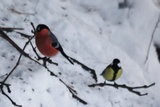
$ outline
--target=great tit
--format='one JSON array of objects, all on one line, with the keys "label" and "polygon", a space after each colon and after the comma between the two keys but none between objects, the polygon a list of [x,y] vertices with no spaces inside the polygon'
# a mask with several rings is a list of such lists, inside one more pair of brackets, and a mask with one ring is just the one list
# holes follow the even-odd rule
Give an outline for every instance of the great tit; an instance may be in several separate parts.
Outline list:
[{"label": "great tit", "polygon": [[114,81],[120,77],[122,73],[123,72],[121,67],[120,64],[120,60],[116,58],[115,58],[111,64],[107,66],[101,74],[105,80],[112,81]]}]

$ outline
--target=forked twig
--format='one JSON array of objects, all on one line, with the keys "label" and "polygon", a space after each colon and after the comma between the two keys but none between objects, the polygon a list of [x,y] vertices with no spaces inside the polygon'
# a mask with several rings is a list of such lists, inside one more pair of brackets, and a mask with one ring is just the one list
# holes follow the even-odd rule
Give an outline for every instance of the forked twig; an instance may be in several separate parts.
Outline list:
[{"label": "forked twig", "polygon": [[[13,101],[11,97],[9,97],[9,95],[4,92],[3,87],[3,86],[7,80],[17,67],[19,65],[22,55],[22,53],[21,53],[16,64],[6,77],[1,83],[0,89],[1,89],[3,95],[7,97],[11,102],[14,106],[21,107],[23,106],[17,104]],[[24,51],[26,47],[31,39],[31,37],[28,42],[27,41],[25,45],[22,50],[23,51]],[[11,93],[11,90],[10,90],[9,86],[4,85],[6,86],[9,93]]]}]

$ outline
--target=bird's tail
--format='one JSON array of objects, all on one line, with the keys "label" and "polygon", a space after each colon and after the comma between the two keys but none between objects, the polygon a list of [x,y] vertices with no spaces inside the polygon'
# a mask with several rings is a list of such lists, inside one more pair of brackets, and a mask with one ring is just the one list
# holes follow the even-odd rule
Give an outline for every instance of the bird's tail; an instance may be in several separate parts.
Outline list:
[{"label": "bird's tail", "polygon": [[60,45],[59,49],[60,48],[59,50],[64,57],[72,64],[74,65],[73,61],[72,61],[68,55],[67,56]]},{"label": "bird's tail", "polygon": [[61,53],[70,63],[74,65],[73,61],[71,60],[69,56],[65,54],[63,50],[62,49]]},{"label": "bird's tail", "polygon": [[58,46],[57,43],[53,42],[52,45],[53,47],[60,51],[63,56],[72,64],[74,65],[74,64],[70,57],[64,53],[66,52],[63,51],[63,49],[59,43],[58,42]]}]

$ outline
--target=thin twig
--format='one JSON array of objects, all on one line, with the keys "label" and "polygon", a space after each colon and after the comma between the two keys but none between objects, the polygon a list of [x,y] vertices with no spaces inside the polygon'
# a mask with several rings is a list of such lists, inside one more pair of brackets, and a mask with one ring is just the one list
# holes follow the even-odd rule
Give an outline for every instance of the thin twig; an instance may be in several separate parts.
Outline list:
[{"label": "thin twig", "polygon": [[[3,38],[11,44],[12,44],[12,46],[16,48],[21,54],[33,61],[40,65],[42,65],[42,64],[30,57],[29,54],[28,54],[19,47],[13,40],[9,38],[10,37],[6,35],[8,34],[5,34],[0,28],[0,37],[2,37]],[[30,42],[34,37],[35,36],[31,36],[29,39]],[[25,35],[26,35],[26,34],[25,33]]]},{"label": "thin twig", "polygon": [[31,21],[31,25],[33,28],[32,33],[34,33],[35,35],[36,31],[36,30],[33,23]]},{"label": "thin twig", "polygon": [[71,60],[79,65],[85,70],[89,72],[92,76],[92,77],[97,83],[97,76],[95,70],[90,68],[77,60],[71,57],[70,58]]},{"label": "thin twig", "polygon": [[154,28],[152,33],[150,42],[148,48],[145,62],[146,63],[148,59],[151,46],[155,33],[156,30],[160,21],[160,13],[159,16]]},{"label": "thin twig", "polygon": [[[11,98],[12,97],[10,97],[4,92],[3,87],[3,86],[12,73],[13,73],[19,64],[22,56],[22,53],[21,53],[16,64],[10,72],[6,77],[1,83],[0,89],[1,89],[3,95],[7,97],[9,99],[13,105],[19,107],[23,107],[21,105],[17,105]],[[26,42],[25,46],[24,46],[22,51],[24,51],[26,47],[31,39],[31,37],[28,42]],[[9,85],[7,88],[9,93],[11,92],[10,87],[9,89]]]},{"label": "thin twig", "polygon": [[21,15],[23,14],[26,15],[35,15],[37,13],[33,13],[21,12],[13,8],[10,8],[9,10],[14,13]]},{"label": "thin twig", "polygon": [[[14,71],[16,69],[20,62],[21,56],[22,58],[22,53],[21,53],[17,62],[15,66],[7,76],[2,83],[5,83],[6,81],[9,77]],[[25,49],[31,39],[31,37],[28,42],[27,41],[22,50],[24,52]]]},{"label": "thin twig", "polygon": [[131,92],[140,96],[148,95],[148,93],[141,94],[140,92],[133,90],[135,89],[148,88],[155,85],[155,83],[153,83],[149,85],[138,86],[136,87],[131,87],[124,84],[122,85],[118,84],[114,82],[114,84],[110,84],[105,82],[103,83],[102,83],[87,85],[90,87],[94,87],[98,86],[102,87],[107,86],[111,86],[117,89],[120,88],[124,88]]},{"label": "thin twig", "polygon": [[30,38],[33,36],[29,35],[19,32],[16,31],[16,33],[17,33],[24,37],[29,39]]},{"label": "thin twig", "polygon": [[87,103],[87,102],[80,98],[76,95],[77,93],[75,90],[68,86],[65,82],[60,79],[59,79],[67,88],[72,95],[72,97],[76,99],[80,102],[86,105]]},{"label": "thin twig", "polygon": [[10,98],[12,97],[9,97],[4,91],[2,86],[1,90],[3,95],[7,97],[11,102],[14,106],[21,107],[23,106],[21,105],[16,104],[16,102],[15,102]]},{"label": "thin twig", "polygon": [[6,40],[11,44],[13,45],[11,46],[13,46],[21,53],[25,56],[28,57],[29,55],[24,52],[14,41],[7,36],[7,34],[5,34],[0,28],[0,37],[4,38]]},{"label": "thin twig", "polygon": [[6,27],[0,27],[0,28],[2,31],[11,32],[15,30],[25,30],[22,28],[18,28]]}]

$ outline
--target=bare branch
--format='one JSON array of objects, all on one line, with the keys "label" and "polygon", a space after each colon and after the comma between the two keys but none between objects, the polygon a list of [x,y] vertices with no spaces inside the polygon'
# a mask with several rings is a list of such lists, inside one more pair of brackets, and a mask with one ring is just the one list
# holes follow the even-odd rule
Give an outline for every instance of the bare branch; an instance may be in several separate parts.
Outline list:
[{"label": "bare branch", "polygon": [[[24,52],[24,50],[30,42],[31,47],[32,45],[33,50],[37,56],[38,56],[38,55],[34,47],[33,46],[31,40],[35,37],[33,36],[29,37],[28,35],[21,33],[18,34],[22,34],[20,35],[24,36],[29,39],[27,43],[26,41],[26,43],[23,49],[22,49],[15,43],[3,32],[2,34],[4,37],[4,33],[6,38],[7,36],[7,39],[6,40],[10,42],[8,43],[12,43],[14,47],[18,47],[16,49],[21,53],[17,62],[15,66],[14,67],[2,82],[0,82],[1,83],[0,88],[2,92],[2,94],[8,98],[12,103],[15,107],[16,106],[21,107],[21,105],[17,105],[11,98],[12,97],[10,97],[4,92],[3,87],[4,86],[6,86],[9,93],[11,92],[10,88],[8,87],[11,85],[5,84],[5,83],[10,76],[14,71],[16,69],[20,62],[20,60],[22,56],[23,55],[28,58],[40,65],[46,68],[47,70],[48,71],[49,71],[51,76],[56,76],[54,77],[60,78],[52,72],[46,65],[47,64],[42,64],[32,58],[27,54]],[[77,93],[75,90],[68,86],[65,82],[60,79],[59,79],[67,88],[72,95],[72,97],[76,99],[80,102],[84,104],[87,104],[87,102],[86,102],[80,98],[76,95]],[[58,65],[58,64],[53,62],[48,58],[44,58],[44,59],[42,58],[44,61],[44,63],[49,62],[50,64],[54,64]],[[34,29],[35,30],[34,26],[32,25]],[[42,57],[38,57],[40,58]]]},{"label": "bare branch", "polygon": [[31,21],[31,25],[33,28],[32,33],[34,33],[35,35],[36,31],[36,30],[33,23]]},{"label": "bare branch", "polygon": [[31,13],[21,12],[13,8],[10,8],[9,10],[14,13],[21,15],[21,14],[28,15],[35,15],[37,13]]},{"label": "bare branch", "polygon": [[155,83],[149,84],[151,85],[146,85],[135,87],[131,87],[124,84],[122,85],[118,84],[114,82],[114,84],[110,84],[105,82],[103,83],[102,83],[87,85],[90,87],[94,87],[98,86],[102,87],[107,86],[111,86],[117,89],[120,88],[124,88],[131,92],[140,96],[148,95],[148,93],[141,94],[140,92],[133,90],[135,89],[148,88],[155,85]]},{"label": "bare branch", "polygon": [[29,55],[22,50],[15,42],[11,39],[0,29],[0,37],[4,38],[6,41],[7,41],[14,47],[21,53],[25,56],[28,57]]},{"label": "bare branch", "polygon": [[87,102],[80,98],[76,95],[77,93],[75,90],[68,86],[65,82],[60,79],[59,78],[60,82],[62,82],[64,84],[72,95],[72,97],[79,101],[80,102],[84,104],[87,104]]},{"label": "bare branch", "polygon": [[[1,83],[0,88],[2,92],[2,94],[8,98],[12,103],[13,105],[19,107],[23,107],[21,105],[17,105],[11,98],[12,97],[8,97],[10,96],[6,94],[3,89],[3,86],[7,80],[17,67],[19,65],[22,55],[22,53],[21,53],[16,64],[10,72],[6,77]],[[24,51],[30,40],[27,42],[26,43],[22,51],[24,52]],[[4,85],[6,86],[9,93],[11,93],[11,91],[8,85]]]},{"label": "bare branch", "polygon": [[18,28],[6,27],[0,27],[0,28],[2,31],[11,32],[15,30],[25,30],[22,28]]},{"label": "bare branch", "polygon": [[97,82],[97,76],[95,70],[90,68],[77,60],[71,57],[69,58],[73,60],[73,62],[74,62],[80,65],[83,69],[87,71],[91,74],[93,79]]},{"label": "bare branch", "polygon": [[145,62],[146,63],[148,59],[151,46],[154,36],[156,30],[160,21],[160,13],[159,16],[154,28],[152,33],[150,42],[148,48]]},{"label": "bare branch", "polygon": [[2,92],[2,94],[8,98],[14,106],[21,107],[23,106],[21,105],[19,105],[14,102],[11,98],[11,97],[8,96],[4,91],[2,86],[4,85],[2,85],[0,88]]},{"label": "bare branch", "polygon": [[33,36],[29,35],[19,32],[16,31],[16,33],[17,33],[24,37],[29,39],[30,38]]}]

